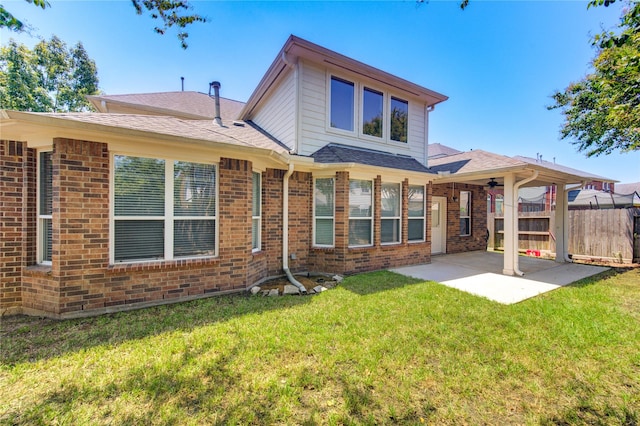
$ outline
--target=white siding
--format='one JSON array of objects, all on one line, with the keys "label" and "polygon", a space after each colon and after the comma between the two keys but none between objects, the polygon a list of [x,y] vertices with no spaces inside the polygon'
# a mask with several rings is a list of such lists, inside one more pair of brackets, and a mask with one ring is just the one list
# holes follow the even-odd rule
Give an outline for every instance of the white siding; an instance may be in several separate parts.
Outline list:
[{"label": "white siding", "polygon": [[289,70],[282,81],[262,104],[260,108],[254,115],[252,121],[283,143],[291,149],[295,149],[296,128],[295,124],[296,120],[296,86],[295,71]]},{"label": "white siding", "polygon": [[[379,150],[397,154],[409,155],[426,165],[425,150],[426,139],[425,130],[425,105],[409,100],[409,118],[408,143],[388,142],[377,142],[367,139],[359,138],[356,131],[353,136],[332,132],[327,125],[327,91],[328,71],[313,64],[301,61],[300,66],[301,90],[301,120],[298,153],[302,155],[309,155],[330,143],[337,143],[352,146]],[[386,96],[392,95],[404,99],[402,93],[385,92]],[[336,72],[336,76],[358,83],[358,81]],[[356,94],[356,109],[360,108],[360,95]],[[360,123],[356,119],[356,130]]]}]

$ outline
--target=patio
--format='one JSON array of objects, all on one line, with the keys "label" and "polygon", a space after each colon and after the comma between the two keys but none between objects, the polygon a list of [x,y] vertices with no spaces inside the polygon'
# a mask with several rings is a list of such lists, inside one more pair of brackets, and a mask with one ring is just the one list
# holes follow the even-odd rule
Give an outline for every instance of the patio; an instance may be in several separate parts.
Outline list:
[{"label": "patio", "polygon": [[432,263],[391,269],[392,272],[420,279],[429,280],[504,304],[513,304],[572,283],[579,280],[600,273],[609,268],[571,263],[557,263],[551,260],[525,256],[519,256],[519,262],[520,270],[526,274],[522,277],[502,275],[503,253],[477,251],[471,252],[436,256],[432,257]]}]

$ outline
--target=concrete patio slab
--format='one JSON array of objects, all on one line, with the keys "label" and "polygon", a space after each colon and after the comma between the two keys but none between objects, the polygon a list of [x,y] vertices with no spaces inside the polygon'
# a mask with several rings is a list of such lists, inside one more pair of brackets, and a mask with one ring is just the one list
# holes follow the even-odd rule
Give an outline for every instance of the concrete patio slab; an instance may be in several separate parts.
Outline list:
[{"label": "concrete patio slab", "polygon": [[513,304],[602,272],[609,268],[571,263],[557,263],[551,260],[520,256],[519,261],[521,271],[525,273],[524,277],[502,275],[503,253],[487,252],[470,252],[457,254],[434,256],[431,264],[417,265],[391,269],[391,271],[415,278],[434,281],[454,288],[504,304]]}]

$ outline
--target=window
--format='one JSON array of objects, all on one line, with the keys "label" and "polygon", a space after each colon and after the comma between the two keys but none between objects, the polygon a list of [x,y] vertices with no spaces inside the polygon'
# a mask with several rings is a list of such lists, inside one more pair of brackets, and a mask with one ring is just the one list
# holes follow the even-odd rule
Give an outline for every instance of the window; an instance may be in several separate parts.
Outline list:
[{"label": "window", "polygon": [[381,189],[381,224],[380,235],[382,244],[386,244],[399,243],[401,236],[401,206],[400,202],[401,198],[401,185],[398,183],[383,183]]},{"label": "window", "polygon": [[114,160],[114,262],[124,262],[202,256],[211,256],[215,254],[217,197],[216,182],[216,170],[214,165],[169,160],[115,155]]},{"label": "window", "polygon": [[53,173],[52,156],[52,152],[39,152],[38,183],[38,263],[50,264],[52,257],[52,179]]},{"label": "window", "polygon": [[425,241],[425,207],[424,186],[420,185],[409,185],[408,204],[408,242],[421,242]]},{"label": "window", "polygon": [[495,212],[496,216],[503,216],[504,214],[504,199],[503,195],[499,194],[495,196]]},{"label": "window", "polygon": [[460,236],[467,236],[471,235],[471,218],[470,214],[471,210],[471,193],[468,191],[460,191]]},{"label": "window", "polygon": [[354,83],[332,76],[330,87],[331,92],[330,97],[330,126],[334,128],[350,131],[354,131],[354,100],[355,88]]},{"label": "window", "polygon": [[256,252],[261,250],[261,173],[253,172],[252,182],[253,180],[252,201],[252,251]]},{"label": "window", "polygon": [[314,233],[314,246],[331,247],[334,245],[334,178],[319,178],[315,180],[314,191],[314,222],[315,226]]},{"label": "window", "polygon": [[407,143],[408,123],[408,102],[391,96],[390,130],[390,139],[393,141]]},{"label": "window", "polygon": [[383,104],[384,98],[383,93],[368,88],[364,88],[363,93],[363,115],[362,130],[363,134],[383,138]]},{"label": "window", "polygon": [[349,246],[368,246],[372,245],[373,240],[372,236],[373,232],[373,204],[372,181],[364,180],[350,180],[349,207]]}]

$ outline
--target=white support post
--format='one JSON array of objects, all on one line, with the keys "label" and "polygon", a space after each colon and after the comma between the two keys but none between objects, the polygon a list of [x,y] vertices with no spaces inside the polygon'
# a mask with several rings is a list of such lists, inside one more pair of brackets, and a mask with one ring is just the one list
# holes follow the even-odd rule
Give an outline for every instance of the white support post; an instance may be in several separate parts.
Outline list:
[{"label": "white support post", "polygon": [[514,275],[514,250],[518,249],[516,245],[514,248],[514,229],[517,236],[517,220],[514,221],[514,217],[516,217],[518,208],[517,201],[517,194],[514,193],[515,176],[511,173],[504,176],[504,202],[503,206],[504,210],[504,236],[503,275]]}]

